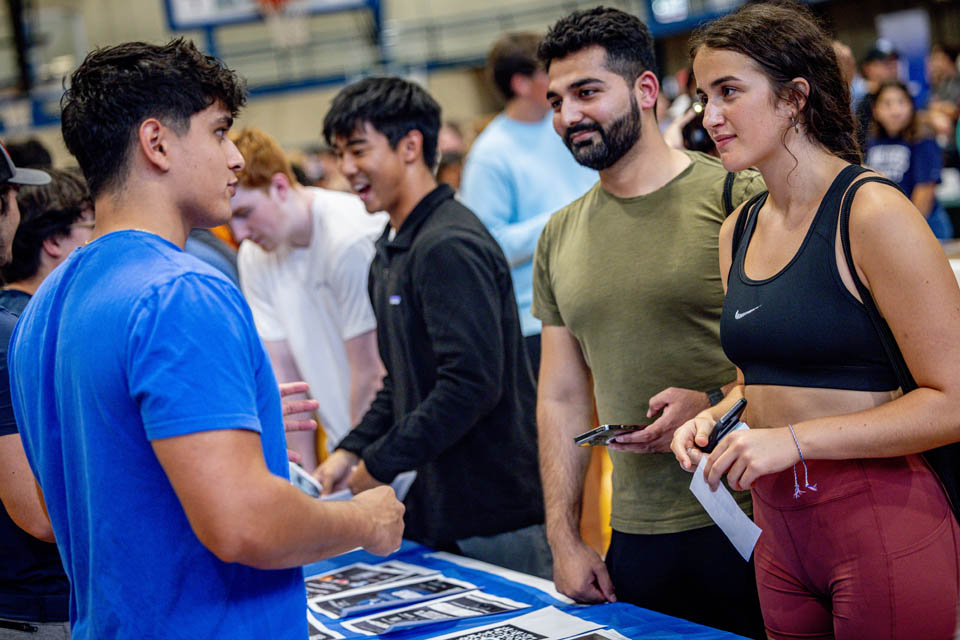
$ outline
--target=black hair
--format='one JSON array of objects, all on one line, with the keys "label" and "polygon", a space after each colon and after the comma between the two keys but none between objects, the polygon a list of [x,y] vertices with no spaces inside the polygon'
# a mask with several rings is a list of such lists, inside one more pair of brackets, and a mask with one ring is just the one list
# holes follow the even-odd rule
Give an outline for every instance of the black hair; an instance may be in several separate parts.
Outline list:
[{"label": "black hair", "polygon": [[336,137],[348,137],[368,123],[377,131],[386,137],[391,147],[395,149],[400,140],[412,130],[418,130],[423,138],[423,161],[432,170],[437,158],[437,142],[441,119],[441,109],[438,103],[419,85],[397,77],[377,77],[364,79],[342,89],[334,99],[323,123],[323,134],[327,142],[332,145]]},{"label": "black hair", "polygon": [[92,197],[97,198],[104,190],[120,188],[129,170],[129,157],[139,126],[146,118],[156,117],[179,133],[186,133],[192,116],[219,101],[235,116],[245,101],[245,83],[220,61],[199,51],[192,42],[179,37],[162,46],[139,42],[132,42],[93,50],[71,76],[70,84],[61,101],[62,134],[68,150],[75,156],[86,178]]},{"label": "black hair", "polygon": [[606,53],[605,65],[608,70],[621,76],[631,88],[638,77],[647,70],[657,74],[657,66],[652,37],[648,28],[638,17],[620,10],[601,6],[592,9],[576,11],[561,19],[549,30],[538,49],[538,56],[548,70],[552,62],[593,46],[602,47]]},{"label": "black hair", "polygon": [[[808,135],[833,154],[853,164],[860,164],[861,158],[848,87],[842,76],[831,39],[808,8],[793,2],[751,3],[696,30],[690,39],[690,55],[692,60],[700,48],[734,51],[751,59],[768,79],[776,98],[797,104],[798,122],[804,125]],[[799,107],[802,98],[792,80],[799,77],[806,79],[811,87],[803,105]]]},{"label": "black hair", "polygon": [[23,141],[6,145],[7,150],[15,166],[20,167],[29,167],[42,169],[46,169],[52,167],[52,157],[48,149],[38,139],[33,138]]},{"label": "black hair", "polygon": [[70,234],[72,225],[81,219],[84,208],[88,207],[92,210],[92,201],[85,182],[77,172],[67,170],[45,169],[52,179],[48,184],[39,186],[21,185],[18,190],[17,200],[21,218],[12,243],[12,260],[2,267],[3,280],[8,283],[21,281],[34,276],[39,268],[43,241],[51,237],[62,237]]},{"label": "black hair", "polygon": [[510,100],[515,96],[511,84],[512,77],[518,73],[525,76],[531,76],[543,67],[537,56],[537,50],[541,40],[541,36],[531,32],[518,32],[503,35],[494,43],[488,56],[488,65],[491,76],[495,85],[505,99]]}]

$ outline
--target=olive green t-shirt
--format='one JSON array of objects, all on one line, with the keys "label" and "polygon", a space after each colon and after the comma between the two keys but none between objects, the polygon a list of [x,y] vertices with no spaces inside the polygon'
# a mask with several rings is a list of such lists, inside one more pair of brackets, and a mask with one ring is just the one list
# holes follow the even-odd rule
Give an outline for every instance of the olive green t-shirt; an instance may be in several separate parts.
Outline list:
[{"label": "olive green t-shirt", "polygon": [[[723,185],[727,173],[716,158],[690,151],[691,164],[668,184],[648,195],[621,199],[606,192],[599,183],[583,196],[552,216],[542,233],[535,256],[532,313],[546,325],[566,326],[578,340],[593,377],[599,423],[645,424],[649,398],[670,386],[705,391],[733,381],[736,371],[722,351],[718,335],[723,294],[718,262],[718,232],[726,214],[722,201]],[[689,490],[691,475],[681,469],[672,453],[636,454],[610,451],[613,464],[613,497],[611,525],[618,531],[634,534],[673,533],[702,527],[713,523]],[[765,187],[757,171],[741,171],[734,184],[732,201],[735,207]],[[749,491],[735,494],[740,505],[750,509]]]}]

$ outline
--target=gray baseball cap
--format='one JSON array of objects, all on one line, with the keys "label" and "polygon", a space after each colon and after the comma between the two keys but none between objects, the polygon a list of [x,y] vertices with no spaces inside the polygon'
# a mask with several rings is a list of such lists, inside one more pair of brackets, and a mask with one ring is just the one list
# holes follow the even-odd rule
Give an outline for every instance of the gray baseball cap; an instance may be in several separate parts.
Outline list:
[{"label": "gray baseball cap", "polygon": [[5,147],[0,142],[0,151],[2,151],[2,158],[0,158],[0,184],[9,183],[28,185],[42,185],[47,184],[51,181],[51,177],[45,172],[40,170],[20,168],[16,167]]}]

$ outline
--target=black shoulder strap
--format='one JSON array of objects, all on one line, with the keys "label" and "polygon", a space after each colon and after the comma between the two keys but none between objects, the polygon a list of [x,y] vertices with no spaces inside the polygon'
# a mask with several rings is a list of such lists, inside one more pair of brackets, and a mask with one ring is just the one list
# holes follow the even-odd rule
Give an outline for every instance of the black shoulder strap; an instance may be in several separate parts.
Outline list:
[{"label": "black shoulder strap", "polygon": [[877,176],[869,176],[851,185],[843,197],[839,217],[839,228],[844,257],[854,283],[869,316],[877,332],[889,360],[904,393],[914,390],[917,386],[888,325],[881,315],[869,291],[858,276],[852,256],[849,228],[849,219],[855,193],[860,187],[869,182],[877,182],[899,188],[896,184],[885,178]]},{"label": "black shoulder strap", "polygon": [[[859,187],[868,182],[879,182],[899,189],[898,185],[887,179],[876,176],[870,176],[851,185],[842,203],[839,222],[841,241],[848,268],[870,318],[875,327],[904,394],[917,388],[917,384],[912,376],[892,333],[879,311],[869,292],[857,275],[852,257],[849,233],[849,218],[854,194]],[[937,476],[947,496],[956,520],[960,521],[960,441],[923,452],[924,459]]]},{"label": "black shoulder strap", "polygon": [[735,207],[732,198],[733,188],[736,176],[736,173],[732,172],[728,172],[725,178],[724,183],[722,196],[725,215],[726,218],[734,211]]},{"label": "black shoulder strap", "polygon": [[733,234],[731,256],[735,255],[738,247],[746,228],[747,222],[749,218],[760,199],[766,195],[766,190],[756,194],[743,205],[736,221]]}]

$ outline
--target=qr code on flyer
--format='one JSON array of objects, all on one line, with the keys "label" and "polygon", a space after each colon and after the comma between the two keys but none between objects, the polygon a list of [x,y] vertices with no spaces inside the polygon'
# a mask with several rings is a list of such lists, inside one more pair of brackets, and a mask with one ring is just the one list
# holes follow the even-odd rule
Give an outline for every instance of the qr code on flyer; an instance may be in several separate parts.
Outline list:
[{"label": "qr code on flyer", "polygon": [[486,630],[479,631],[449,639],[450,640],[542,640],[547,637],[507,624]]}]

